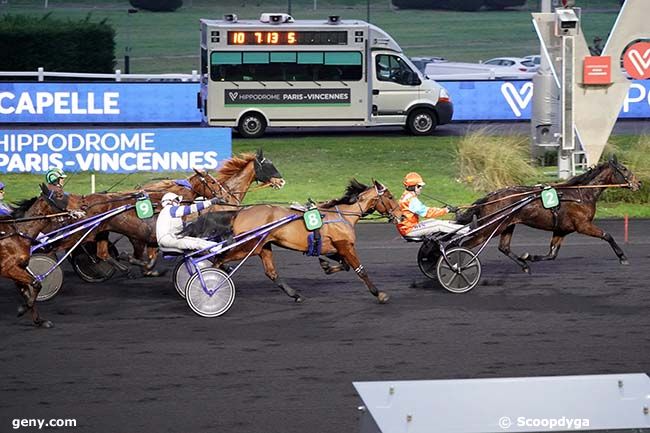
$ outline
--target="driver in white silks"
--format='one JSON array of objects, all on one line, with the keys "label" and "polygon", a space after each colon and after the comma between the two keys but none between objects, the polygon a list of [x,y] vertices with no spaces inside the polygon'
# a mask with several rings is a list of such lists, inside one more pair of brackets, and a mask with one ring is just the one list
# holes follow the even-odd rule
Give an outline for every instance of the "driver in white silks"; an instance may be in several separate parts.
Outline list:
[{"label": "driver in white silks", "polygon": [[168,192],[162,198],[161,203],[163,207],[157,219],[156,228],[156,235],[159,246],[162,250],[169,249],[177,249],[185,251],[207,249],[205,248],[216,247],[209,251],[215,252],[222,248],[219,243],[199,238],[184,236],[180,234],[184,227],[182,217],[195,213],[214,205],[224,203],[223,199],[216,197],[210,200],[195,202],[189,206],[181,205],[182,197],[174,193]]},{"label": "driver in white silks", "polygon": [[[425,183],[420,175],[414,172],[410,172],[404,177],[403,182],[405,190],[399,201],[400,209],[403,215],[402,220],[397,224],[397,228],[401,235],[406,238],[417,238],[431,234],[442,233],[449,233],[458,230],[457,233],[462,234],[468,232],[470,227],[465,227],[450,221],[435,219],[450,212],[458,212],[457,208],[449,205],[443,208],[427,207],[420,201],[419,196]],[[425,218],[422,222],[419,218]]]}]

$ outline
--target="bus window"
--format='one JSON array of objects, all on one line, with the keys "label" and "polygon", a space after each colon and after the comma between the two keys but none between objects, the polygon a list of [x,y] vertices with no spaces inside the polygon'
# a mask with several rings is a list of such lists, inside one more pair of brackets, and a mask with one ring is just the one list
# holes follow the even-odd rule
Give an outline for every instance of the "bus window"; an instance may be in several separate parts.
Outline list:
[{"label": "bus window", "polygon": [[357,81],[362,79],[363,73],[362,56],[360,52],[262,52],[256,51],[254,52],[212,52],[211,57],[211,80],[216,81]]},{"label": "bus window", "polygon": [[413,80],[417,76],[405,62],[399,57],[392,55],[383,55],[376,55],[375,65],[376,63],[376,75],[378,80],[383,81],[391,81],[403,85],[414,85]]}]

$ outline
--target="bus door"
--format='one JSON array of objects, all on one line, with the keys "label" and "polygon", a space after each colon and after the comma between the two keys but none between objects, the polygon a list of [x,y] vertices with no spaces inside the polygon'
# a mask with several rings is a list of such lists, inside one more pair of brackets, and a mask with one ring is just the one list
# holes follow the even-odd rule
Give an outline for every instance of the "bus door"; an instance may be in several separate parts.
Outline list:
[{"label": "bus door", "polygon": [[419,98],[420,81],[418,76],[402,58],[394,54],[382,53],[373,53],[374,71],[372,76],[373,118],[379,122],[391,122],[399,120],[401,116],[405,115],[406,108],[415,100]]}]

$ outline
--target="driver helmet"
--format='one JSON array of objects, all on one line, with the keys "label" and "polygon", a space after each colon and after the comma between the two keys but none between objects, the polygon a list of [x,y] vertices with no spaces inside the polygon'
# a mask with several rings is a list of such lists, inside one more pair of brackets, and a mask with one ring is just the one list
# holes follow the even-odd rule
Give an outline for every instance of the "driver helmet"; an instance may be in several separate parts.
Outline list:
[{"label": "driver helmet", "polygon": [[176,194],[172,192],[169,192],[162,196],[161,202],[162,206],[174,205],[178,205],[180,204],[182,200],[182,196]]},{"label": "driver helmet", "polygon": [[422,177],[417,173],[415,172],[411,172],[407,174],[406,175],[403,180],[403,185],[406,187],[413,187],[419,185],[423,186],[425,183]]},{"label": "driver helmet", "polygon": [[58,168],[53,168],[48,171],[45,176],[46,183],[52,185],[56,184],[59,179],[63,179],[68,177],[67,176],[63,171],[62,169]]}]

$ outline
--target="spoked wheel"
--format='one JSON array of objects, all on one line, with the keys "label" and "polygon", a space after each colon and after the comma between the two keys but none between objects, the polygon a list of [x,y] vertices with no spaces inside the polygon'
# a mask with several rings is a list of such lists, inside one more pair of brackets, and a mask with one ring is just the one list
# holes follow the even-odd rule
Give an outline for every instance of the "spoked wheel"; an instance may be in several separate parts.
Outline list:
[{"label": "spoked wheel", "polygon": [[[37,301],[44,301],[50,299],[56,295],[62,286],[63,278],[63,272],[60,267],[56,267],[41,283],[41,289],[37,297]],[[44,254],[33,254],[30,258],[28,269],[34,276],[42,275],[49,271],[58,261],[53,258]]]},{"label": "spoked wheel", "polygon": [[440,252],[436,244],[426,241],[424,241],[421,245],[418,251],[417,260],[418,265],[422,273],[427,277],[434,280],[437,280],[436,266],[440,256]]},{"label": "spoked wheel", "polygon": [[[74,250],[70,256],[70,261],[75,272],[81,279],[87,282],[92,283],[104,282],[112,277],[116,270],[112,264],[97,257],[97,253],[96,249],[97,245],[95,242],[87,242],[80,245]],[[109,248],[109,254],[116,259],[119,253],[114,244],[110,243]]]},{"label": "spoked wheel", "polygon": [[[191,309],[197,314],[204,317],[216,317],[225,313],[233,304],[235,297],[235,287],[231,279],[224,271],[213,268],[208,268],[195,273],[191,276],[186,285],[186,299]],[[205,282],[205,289],[202,284],[200,278],[200,274]]]},{"label": "spoked wheel", "polygon": [[446,253],[448,261],[445,261],[444,255],[439,257],[436,268],[439,283],[447,290],[454,293],[463,293],[469,291],[477,285],[481,276],[481,265],[477,256],[470,250],[463,248],[452,248]]},{"label": "spoked wheel", "polygon": [[[176,265],[173,272],[173,281],[176,289],[179,295],[184,299],[186,298],[185,292],[187,283],[191,276],[195,273],[195,269],[193,268],[191,263],[186,264],[185,260],[180,260]],[[211,267],[212,263],[208,260],[202,260],[196,266],[202,269]],[[188,270],[188,266],[191,268],[191,274]]]}]

